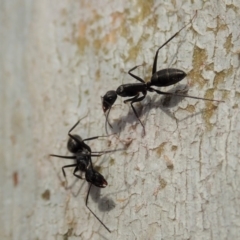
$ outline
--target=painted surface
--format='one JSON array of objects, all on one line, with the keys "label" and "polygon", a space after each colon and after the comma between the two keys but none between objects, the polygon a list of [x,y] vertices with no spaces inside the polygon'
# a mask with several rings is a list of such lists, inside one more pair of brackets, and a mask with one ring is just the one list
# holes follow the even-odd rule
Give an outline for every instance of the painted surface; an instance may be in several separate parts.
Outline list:
[{"label": "painted surface", "polygon": [[[240,5],[238,1],[161,1],[52,1],[1,1],[0,16],[1,22],[0,31],[3,38],[0,47],[0,90],[2,115],[0,119],[1,127],[0,170],[1,196],[0,239],[216,239],[240,239],[239,223],[240,195],[240,142],[239,83],[240,75],[239,64],[240,42],[239,38],[240,20]],[[108,233],[85,207],[85,200],[88,184],[72,177],[72,170],[67,171],[67,183],[62,175],[61,167],[71,163],[67,160],[48,157],[50,153],[66,155],[67,132],[79,118],[87,115],[75,132],[86,138],[98,135],[105,135],[105,120],[101,106],[101,96],[109,90],[114,90],[123,83],[137,82],[126,73],[134,65],[145,64],[134,73],[149,81],[151,74],[152,63],[156,49],[190,20],[197,9],[197,16],[189,26],[159,52],[158,69],[172,67],[184,70],[188,75],[180,84],[161,90],[174,91],[189,88],[188,95],[225,100],[220,104],[187,98],[166,98],[150,92],[144,101],[135,105],[147,132],[145,136],[129,105],[123,103],[123,99],[119,97],[110,114],[109,119],[118,135],[113,135],[108,138],[89,142],[93,150],[119,149],[125,146],[126,150],[111,153],[94,160],[95,164],[110,184],[104,189],[94,189],[89,198],[89,206],[113,232]]]}]

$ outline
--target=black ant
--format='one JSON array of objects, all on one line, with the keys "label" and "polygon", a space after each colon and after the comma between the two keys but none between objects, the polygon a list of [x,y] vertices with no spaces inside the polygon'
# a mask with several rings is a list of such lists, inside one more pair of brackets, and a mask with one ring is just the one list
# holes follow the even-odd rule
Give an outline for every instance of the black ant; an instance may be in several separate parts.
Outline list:
[{"label": "black ant", "polygon": [[[128,71],[128,74],[140,82],[140,83],[123,84],[118,87],[116,91],[112,90],[107,92],[102,98],[102,106],[104,113],[109,110],[106,116],[106,120],[105,127],[107,133],[107,123],[112,127],[108,120],[108,118],[112,105],[116,102],[117,96],[124,97],[132,97],[132,98],[125,100],[124,103],[130,102],[132,108],[135,115],[139,121],[143,128],[145,134],[145,128],[140,119],[133,105],[133,103],[142,101],[146,96],[148,90],[150,92],[155,92],[158,94],[185,97],[204,100],[222,102],[224,101],[197,97],[166,92],[163,92],[156,89],[152,88],[152,86],[163,87],[169,86],[174,84],[180,81],[185,78],[187,74],[183,71],[178,69],[170,68],[160,70],[156,72],[157,65],[158,51],[166,45],[182,31],[187,25],[191,23],[196,14],[195,14],[189,23],[185,25],[162,45],[157,49],[153,63],[152,72],[152,76],[150,81],[146,83],[143,79],[133,74],[132,71],[142,65],[138,65],[134,67]],[[138,97],[141,92],[143,96]]]},{"label": "black ant", "polygon": [[97,157],[112,151],[96,152],[92,152],[91,149],[85,142],[91,140],[96,139],[100,137],[106,137],[104,136],[98,136],[85,139],[83,139],[78,135],[74,134],[72,136],[71,131],[79,124],[80,120],[69,130],[68,134],[69,138],[67,145],[68,150],[73,154],[75,155],[71,156],[63,156],[52,154],[50,154],[50,156],[68,159],[72,159],[75,160],[75,164],[66,165],[62,167],[62,171],[65,178],[66,178],[66,174],[64,168],[75,167],[74,172],[73,170],[73,175],[78,178],[83,179],[80,175],[76,174],[77,171],[85,172],[85,180],[90,183],[90,184],[86,198],[85,204],[86,206],[90,211],[98,220],[108,231],[108,232],[112,232],[109,229],[96,215],[88,206],[88,199],[89,195],[92,185],[94,185],[97,187],[101,188],[105,188],[108,184],[104,177],[96,170],[93,167],[91,157]]}]

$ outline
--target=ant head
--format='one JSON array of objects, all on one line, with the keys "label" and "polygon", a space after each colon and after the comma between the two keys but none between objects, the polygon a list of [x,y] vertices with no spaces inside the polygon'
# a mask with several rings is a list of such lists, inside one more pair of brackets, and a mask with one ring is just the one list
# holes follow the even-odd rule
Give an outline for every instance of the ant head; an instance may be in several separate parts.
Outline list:
[{"label": "ant head", "polygon": [[85,176],[87,181],[91,183],[97,187],[101,188],[105,188],[108,184],[107,182],[101,174],[95,170],[91,168],[89,169],[87,169],[86,174]]},{"label": "ant head", "polygon": [[82,144],[83,143],[82,138],[78,135],[73,135],[72,134],[73,138],[70,137],[68,141],[67,146],[68,150],[72,153],[75,153],[82,150],[83,147]]},{"label": "ant head", "polygon": [[102,107],[104,112],[105,112],[112,107],[112,106],[116,100],[117,99],[117,95],[116,91],[112,90],[110,91],[108,91],[102,98]]}]

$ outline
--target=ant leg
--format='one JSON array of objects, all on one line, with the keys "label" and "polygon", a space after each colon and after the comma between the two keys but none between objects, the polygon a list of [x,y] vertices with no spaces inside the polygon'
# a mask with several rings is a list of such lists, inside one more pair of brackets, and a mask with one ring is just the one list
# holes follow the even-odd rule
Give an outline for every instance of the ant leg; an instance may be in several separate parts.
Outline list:
[{"label": "ant leg", "polygon": [[63,166],[62,169],[63,174],[66,179],[66,174],[64,168],[74,167],[78,167],[77,166],[76,162],[75,164],[67,165]]},{"label": "ant leg", "polygon": [[153,88],[150,88],[150,90],[154,91],[159,94],[165,95],[176,96],[190,98],[202,100],[213,101],[219,102],[223,102],[225,101],[212,99],[198,97],[186,95],[184,95],[173,93],[164,92],[157,90]]},{"label": "ant leg", "polygon": [[145,97],[146,95],[146,93],[142,93],[144,94],[143,96],[138,98],[139,94],[138,94],[134,97],[130,99],[125,100],[124,103],[131,101],[129,102],[131,102],[131,106],[133,110],[135,115],[139,121],[142,126],[144,130],[144,134],[145,132],[145,128],[138,115],[133,105],[133,103],[142,101]]},{"label": "ant leg", "polygon": [[137,76],[131,73],[132,71],[139,67],[143,65],[143,64],[139,65],[138,65],[129,70],[128,73],[130,75],[137,80],[143,83],[145,83],[144,80]]},{"label": "ant leg", "polygon": [[125,100],[124,99],[124,103],[126,103],[130,101],[131,102],[133,100],[137,99],[139,97],[139,93],[137,93],[137,95],[132,98]]},{"label": "ant leg", "polygon": [[73,156],[63,156],[52,154],[48,155],[51,156],[61,158],[70,159],[74,159],[77,157]]},{"label": "ant leg", "polygon": [[135,114],[135,115],[138,119],[143,128],[144,132],[145,135],[145,128],[138,115],[133,105],[134,102],[138,102],[143,100],[145,97],[146,96],[143,96],[139,98],[132,101],[131,104],[133,110]]},{"label": "ant leg", "polygon": [[73,175],[78,178],[83,180],[85,178],[83,178],[79,175],[78,175],[75,173],[79,170],[77,166],[76,167],[74,170]]},{"label": "ant leg", "polygon": [[89,188],[89,189],[87,194],[85,204],[86,206],[89,210],[95,217],[105,228],[109,233],[111,233],[110,229],[99,219],[96,215],[88,206],[88,200],[89,194],[92,186],[91,182]]},{"label": "ant leg", "polygon": [[164,47],[166,45],[174,38],[186,27],[190,24],[195,17],[197,13],[197,10],[196,12],[192,18],[191,18],[190,22],[186,24],[177,32],[171,37],[163,44],[160,46],[156,52],[153,64],[152,73],[152,75],[156,72],[157,64],[158,53],[160,49]]},{"label": "ant leg", "polygon": [[[48,156],[59,157],[57,158],[71,159],[76,159],[76,156],[63,156],[51,154]],[[64,169],[65,168],[77,166],[77,164],[72,164],[70,165],[66,165],[62,167],[62,171],[65,178],[66,178],[66,175]]]}]

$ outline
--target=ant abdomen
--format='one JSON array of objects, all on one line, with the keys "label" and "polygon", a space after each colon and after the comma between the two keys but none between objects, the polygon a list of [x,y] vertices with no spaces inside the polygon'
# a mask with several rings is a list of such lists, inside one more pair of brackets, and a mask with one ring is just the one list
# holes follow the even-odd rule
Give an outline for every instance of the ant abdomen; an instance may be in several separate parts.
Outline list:
[{"label": "ant abdomen", "polygon": [[183,71],[178,69],[170,68],[166,69],[163,69],[158,71],[154,73],[149,84],[151,86],[165,87],[168,86],[172,85],[180,81],[185,78],[187,74]]},{"label": "ant abdomen", "polygon": [[98,172],[94,169],[90,168],[86,170],[86,174],[85,176],[87,181],[91,183],[97,187],[101,188],[105,188],[108,184],[104,177]]}]

